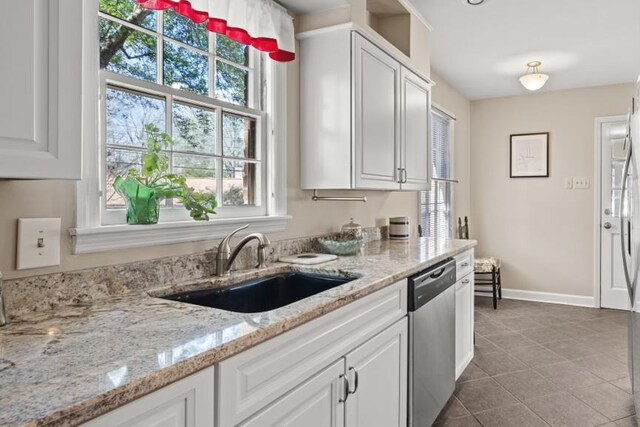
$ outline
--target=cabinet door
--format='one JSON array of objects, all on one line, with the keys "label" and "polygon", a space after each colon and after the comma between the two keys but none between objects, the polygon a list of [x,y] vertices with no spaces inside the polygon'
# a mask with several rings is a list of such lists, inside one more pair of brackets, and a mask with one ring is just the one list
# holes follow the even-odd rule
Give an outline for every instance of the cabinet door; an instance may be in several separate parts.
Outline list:
[{"label": "cabinet door", "polygon": [[346,356],[350,393],[346,403],[346,426],[351,427],[380,427],[407,426],[407,377],[408,325],[405,317]]},{"label": "cabinet door", "polygon": [[400,64],[380,49],[356,33],[353,33],[353,74],[352,87],[354,99],[353,103],[354,137],[355,149],[354,154],[354,187],[364,189],[400,189],[398,176],[399,160],[399,110]]},{"label": "cabinet door", "polygon": [[265,427],[269,426],[278,427],[339,427],[344,426],[344,383],[342,378],[344,371],[344,360],[343,358],[310,379],[248,420],[238,425],[245,427]]},{"label": "cabinet door", "polygon": [[214,368],[211,367],[170,385],[84,424],[85,427],[191,427],[214,426]]},{"label": "cabinet door", "polygon": [[81,179],[82,67],[82,0],[20,0],[11,4],[11,9],[0,15],[0,56],[3,60],[3,65],[0,69],[0,162],[0,178],[43,179]]},{"label": "cabinet door", "polygon": [[410,70],[402,68],[401,93],[401,166],[404,170],[403,175],[402,189],[413,190],[429,190],[430,168],[431,163],[430,154],[430,85]]},{"label": "cabinet door", "polygon": [[461,279],[456,284],[456,295],[455,299],[456,303],[455,314],[456,342],[455,350],[456,368],[456,379],[460,376],[473,358],[474,352],[474,339],[473,335],[474,327],[474,275],[471,273]]}]

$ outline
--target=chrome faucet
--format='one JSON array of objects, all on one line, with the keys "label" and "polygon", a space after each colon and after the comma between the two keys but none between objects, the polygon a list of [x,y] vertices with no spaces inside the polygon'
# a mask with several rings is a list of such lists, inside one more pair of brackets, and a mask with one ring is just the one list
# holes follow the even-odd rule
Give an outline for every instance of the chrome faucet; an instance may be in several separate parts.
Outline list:
[{"label": "chrome faucet", "polygon": [[253,233],[245,236],[232,251],[229,244],[231,238],[237,233],[249,227],[249,224],[237,229],[224,238],[218,247],[216,258],[216,276],[226,276],[230,275],[231,266],[242,248],[253,239],[258,241],[257,253],[258,263],[257,268],[263,268],[267,266],[267,255],[266,250],[270,243],[269,239],[261,233]]},{"label": "chrome faucet", "polygon": [[8,322],[8,316],[6,311],[6,307],[4,294],[3,281],[3,277],[1,271],[0,274],[0,327],[5,326]]}]

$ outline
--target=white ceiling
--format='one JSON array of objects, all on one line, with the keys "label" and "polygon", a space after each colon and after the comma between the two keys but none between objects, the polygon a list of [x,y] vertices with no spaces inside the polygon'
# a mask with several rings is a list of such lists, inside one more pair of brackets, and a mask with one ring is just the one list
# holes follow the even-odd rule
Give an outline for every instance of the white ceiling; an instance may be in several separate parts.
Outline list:
[{"label": "white ceiling", "polygon": [[277,2],[286,8],[291,12],[298,15],[327,10],[346,5],[345,0],[277,0]]},{"label": "white ceiling", "polygon": [[543,61],[541,71],[551,76],[542,91],[547,91],[631,82],[640,74],[640,0],[486,0],[482,6],[468,6],[465,0],[410,0],[432,26],[432,68],[470,100],[523,94],[528,92],[519,84],[518,77],[526,72],[526,63],[535,60]]}]

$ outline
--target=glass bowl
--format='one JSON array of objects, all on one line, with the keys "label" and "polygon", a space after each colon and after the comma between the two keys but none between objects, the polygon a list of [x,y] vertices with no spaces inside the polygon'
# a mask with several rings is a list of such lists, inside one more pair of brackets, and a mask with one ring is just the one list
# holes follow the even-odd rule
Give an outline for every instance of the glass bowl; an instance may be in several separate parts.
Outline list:
[{"label": "glass bowl", "polygon": [[358,253],[362,247],[364,242],[362,238],[348,239],[336,237],[332,238],[318,238],[317,240],[322,249],[331,254],[338,255],[353,255]]}]

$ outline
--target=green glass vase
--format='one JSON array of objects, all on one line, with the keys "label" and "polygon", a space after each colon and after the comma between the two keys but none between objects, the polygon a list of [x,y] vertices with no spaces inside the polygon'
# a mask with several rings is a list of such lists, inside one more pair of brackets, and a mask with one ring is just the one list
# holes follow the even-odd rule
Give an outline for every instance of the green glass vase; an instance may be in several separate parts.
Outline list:
[{"label": "green glass vase", "polygon": [[131,177],[123,178],[118,176],[114,183],[115,190],[125,199],[127,207],[126,219],[128,224],[132,225],[137,224],[154,224],[158,223],[159,214],[160,208],[156,190],[148,187]]}]

